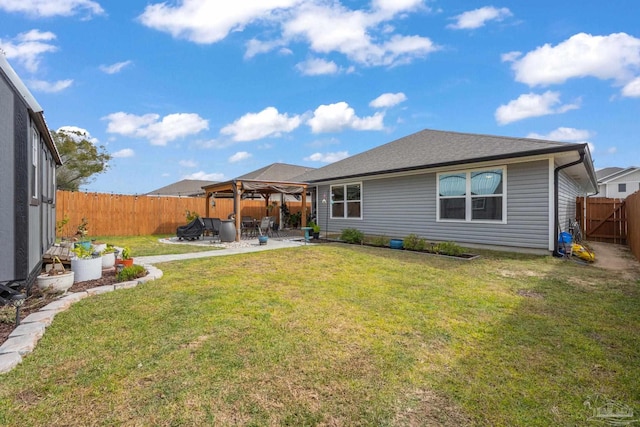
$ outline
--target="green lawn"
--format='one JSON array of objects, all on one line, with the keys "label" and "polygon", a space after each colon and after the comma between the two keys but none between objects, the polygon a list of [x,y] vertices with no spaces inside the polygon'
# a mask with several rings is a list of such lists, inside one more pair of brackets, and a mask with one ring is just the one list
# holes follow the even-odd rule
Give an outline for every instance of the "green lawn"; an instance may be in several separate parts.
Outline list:
[{"label": "green lawn", "polygon": [[622,279],[607,271],[547,257],[484,252],[476,261],[461,261],[407,252],[348,245],[321,245],[233,256],[158,264],[165,274],[161,280],[83,300],[57,316],[34,351],[15,370],[0,377],[0,425],[147,425],[152,426],[205,425],[466,426],[559,426],[594,425],[586,419],[593,413],[583,402],[596,394],[630,406],[640,415],[640,282]]}]

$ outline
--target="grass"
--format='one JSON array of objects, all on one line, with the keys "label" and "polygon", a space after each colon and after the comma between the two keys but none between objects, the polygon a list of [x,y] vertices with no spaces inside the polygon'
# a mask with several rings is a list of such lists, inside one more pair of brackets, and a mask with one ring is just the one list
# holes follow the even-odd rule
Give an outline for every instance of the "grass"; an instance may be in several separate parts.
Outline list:
[{"label": "grass", "polygon": [[159,240],[163,238],[175,237],[175,233],[170,235],[155,235],[133,236],[96,236],[91,238],[99,242],[110,243],[120,247],[130,247],[133,251],[133,256],[150,256],[172,254],[180,254],[185,253],[209,251],[219,249],[211,245],[195,245],[186,243],[182,244],[171,244],[161,243]]},{"label": "grass", "polygon": [[161,280],[84,300],[58,315],[33,353],[0,381],[0,425],[295,425],[367,425],[512,426],[585,425],[590,412],[583,402],[597,393],[640,410],[640,303],[639,282],[624,280],[602,270],[552,258],[512,254],[485,253],[472,263],[407,252],[359,246],[322,245],[233,256],[192,260],[158,265],[166,273]]}]

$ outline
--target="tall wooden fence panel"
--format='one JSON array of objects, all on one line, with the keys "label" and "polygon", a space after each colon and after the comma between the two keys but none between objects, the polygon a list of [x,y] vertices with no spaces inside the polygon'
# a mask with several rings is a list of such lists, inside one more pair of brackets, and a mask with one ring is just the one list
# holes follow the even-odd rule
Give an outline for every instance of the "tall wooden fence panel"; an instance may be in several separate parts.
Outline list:
[{"label": "tall wooden fence panel", "polygon": [[581,198],[577,199],[577,218],[581,225],[583,234],[587,240],[622,244],[627,244],[627,210],[625,206],[626,202],[624,199],[606,198],[593,197],[595,198]]},{"label": "tall wooden fence panel", "polygon": [[627,240],[630,248],[635,257],[640,261],[640,191],[637,191],[626,198],[626,205],[628,225]]},{"label": "tall wooden fence panel", "polygon": [[[186,211],[195,212],[202,216],[206,216],[206,199],[189,197],[141,196],[61,191],[57,191],[56,210],[57,224],[67,223],[57,230],[58,237],[72,237],[85,217],[88,223],[87,227],[89,236],[115,236],[165,234],[172,234],[176,232],[176,228],[187,223]],[[240,215],[256,218],[273,215],[277,218],[279,214],[279,204],[268,215],[264,200],[242,200]],[[233,199],[216,199],[215,206],[209,206],[209,216],[225,219],[233,212]],[[301,202],[286,202],[291,213],[300,212],[302,207]]]}]

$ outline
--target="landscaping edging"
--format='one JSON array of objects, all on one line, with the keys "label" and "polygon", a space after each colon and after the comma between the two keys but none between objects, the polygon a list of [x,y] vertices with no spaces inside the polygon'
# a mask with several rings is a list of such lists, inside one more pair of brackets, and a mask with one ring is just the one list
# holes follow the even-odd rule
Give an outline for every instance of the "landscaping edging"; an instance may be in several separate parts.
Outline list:
[{"label": "landscaping edging", "polygon": [[116,283],[112,285],[101,286],[74,293],[70,292],[64,294],[58,299],[43,307],[37,312],[31,314],[24,318],[0,347],[0,374],[9,372],[21,362],[23,357],[33,351],[37,343],[44,334],[46,327],[50,326],[56,314],[68,309],[74,303],[90,296],[97,295],[120,289],[132,288],[149,281],[161,278],[164,274],[161,270],[149,264],[142,265],[147,271],[147,275],[141,278],[132,281]]}]

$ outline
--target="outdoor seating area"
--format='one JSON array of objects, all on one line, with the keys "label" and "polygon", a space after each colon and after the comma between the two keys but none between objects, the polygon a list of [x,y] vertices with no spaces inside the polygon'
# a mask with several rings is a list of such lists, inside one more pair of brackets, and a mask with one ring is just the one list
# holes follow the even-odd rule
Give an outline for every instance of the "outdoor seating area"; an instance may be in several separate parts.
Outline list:
[{"label": "outdoor seating area", "polygon": [[[235,240],[235,234],[236,230],[232,220],[222,220],[219,218],[201,218],[199,217],[192,220],[189,224],[177,227],[176,232],[176,238],[180,241],[200,241],[204,243],[215,243],[230,242]],[[266,216],[259,219],[248,216],[243,216],[241,222],[241,240],[250,240],[257,239],[261,236],[265,236],[271,238],[295,239],[299,238],[304,239],[305,234],[303,229],[281,229],[273,216]]]}]

